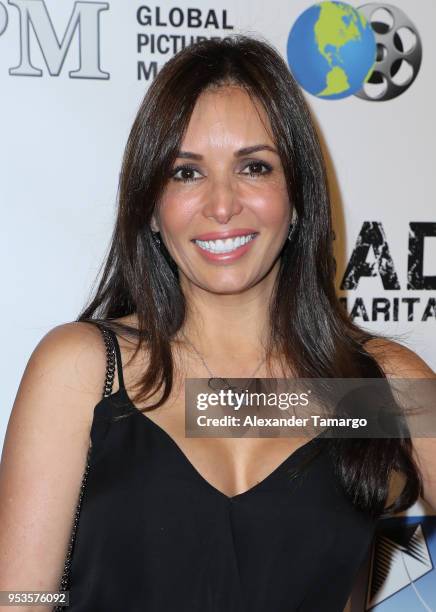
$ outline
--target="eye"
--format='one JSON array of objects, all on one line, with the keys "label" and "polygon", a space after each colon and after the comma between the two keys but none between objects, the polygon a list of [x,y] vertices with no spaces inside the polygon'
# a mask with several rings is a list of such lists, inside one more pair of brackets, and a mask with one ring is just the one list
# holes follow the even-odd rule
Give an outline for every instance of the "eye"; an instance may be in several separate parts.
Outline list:
[{"label": "eye", "polygon": [[[264,175],[270,173],[272,170],[272,168],[268,163],[256,160],[248,163],[244,168],[249,169],[249,173],[243,172],[241,174],[247,174],[252,177],[256,177]],[[262,168],[266,169],[262,172]]]},{"label": "eye", "polygon": [[193,166],[187,165],[181,165],[173,169],[171,176],[174,180],[184,182],[190,182],[198,180],[198,176],[197,178],[192,175],[196,172],[200,173]]}]

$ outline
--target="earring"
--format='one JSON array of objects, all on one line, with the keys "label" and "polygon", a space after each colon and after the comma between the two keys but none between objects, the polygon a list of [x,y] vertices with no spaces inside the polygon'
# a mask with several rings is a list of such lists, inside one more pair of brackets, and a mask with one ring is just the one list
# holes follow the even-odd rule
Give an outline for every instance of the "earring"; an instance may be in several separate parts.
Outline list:
[{"label": "earring", "polygon": [[152,232],[153,239],[154,239],[157,246],[158,247],[160,247],[161,243],[161,241],[158,235],[159,234],[158,230],[157,232]]},{"label": "earring", "polygon": [[287,237],[290,242],[292,238],[296,228],[296,224],[297,216],[295,209],[294,208],[293,214],[292,223],[290,223],[290,230]]}]

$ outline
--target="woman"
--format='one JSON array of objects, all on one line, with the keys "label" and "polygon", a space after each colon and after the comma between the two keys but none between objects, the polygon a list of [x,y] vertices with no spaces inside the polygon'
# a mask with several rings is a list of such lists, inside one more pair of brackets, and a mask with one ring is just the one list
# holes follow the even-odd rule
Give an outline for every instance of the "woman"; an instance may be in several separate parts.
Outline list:
[{"label": "woman", "polygon": [[69,544],[61,586],[70,590],[70,611],[227,612],[343,610],[379,518],[411,506],[421,493],[436,506],[436,486],[429,473],[436,466],[434,441],[405,439],[185,438],[184,378],[311,377],[383,377],[395,373],[433,378],[435,374],[417,355],[398,344],[363,331],[351,322],[335,297],[330,207],[320,146],[305,101],[280,55],[268,43],[241,36],[221,41],[205,41],[186,48],[168,62],[151,85],[138,112],[126,148],[121,175],[118,216],[109,254],[96,295],[75,322],[56,327],[43,338],[29,361],[14,404],[6,438],[1,485],[1,588],[57,590]]}]

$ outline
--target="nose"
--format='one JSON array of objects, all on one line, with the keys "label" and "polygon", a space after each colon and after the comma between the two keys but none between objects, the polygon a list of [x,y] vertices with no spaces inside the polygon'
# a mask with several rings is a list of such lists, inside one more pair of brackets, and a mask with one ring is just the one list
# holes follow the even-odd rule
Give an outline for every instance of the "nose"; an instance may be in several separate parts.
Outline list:
[{"label": "nose", "polygon": [[242,211],[243,207],[242,203],[231,177],[220,177],[210,182],[210,186],[203,209],[203,215],[208,218],[212,218],[222,225],[228,223],[233,216],[238,214]]}]

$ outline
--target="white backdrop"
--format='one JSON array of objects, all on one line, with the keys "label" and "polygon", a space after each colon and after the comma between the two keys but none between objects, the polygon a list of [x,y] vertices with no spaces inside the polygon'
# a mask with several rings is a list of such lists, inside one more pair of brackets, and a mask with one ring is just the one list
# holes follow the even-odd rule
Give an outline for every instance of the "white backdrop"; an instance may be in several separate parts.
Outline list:
[{"label": "white backdrop", "polygon": [[[43,335],[55,325],[74,320],[86,299],[100,263],[105,254],[115,218],[116,193],[122,153],[134,115],[152,77],[144,78],[147,70],[162,66],[180,46],[182,36],[224,37],[237,32],[265,36],[285,57],[289,31],[300,14],[312,4],[306,0],[274,0],[266,6],[261,0],[211,2],[204,0],[152,3],[145,8],[140,1],[81,2],[48,0],[1,0],[0,5],[0,114],[1,130],[0,151],[1,252],[2,270],[1,388],[0,441],[4,435],[17,388],[29,356]],[[429,278],[427,289],[408,289],[409,223],[436,224],[434,189],[434,149],[436,126],[432,116],[435,95],[436,39],[434,35],[436,4],[431,0],[396,0],[395,6],[403,10],[417,27],[423,44],[423,60],[417,79],[407,91],[391,101],[371,102],[352,96],[338,100],[325,100],[304,93],[318,123],[328,159],[334,208],[338,267],[337,284],[341,297],[348,296],[348,310],[352,310],[357,297],[362,299],[370,318],[355,317],[355,321],[370,329],[407,334],[405,342],[436,369],[436,237],[427,236],[423,244],[423,274]],[[398,279],[397,288],[384,289],[377,265],[387,262],[370,247],[365,261],[374,265],[373,276],[360,278],[348,292],[339,288],[360,231],[367,222],[381,224]],[[373,298],[398,299],[398,320],[372,319]],[[400,610],[406,590],[401,584],[379,610]],[[186,27],[186,8],[198,7],[204,27]],[[159,41],[169,46],[168,51],[153,49],[151,39],[164,35]],[[417,298],[412,316],[408,316],[406,298]],[[417,505],[407,515],[416,517],[423,509]],[[432,607],[436,610],[436,589],[432,589]]]}]

